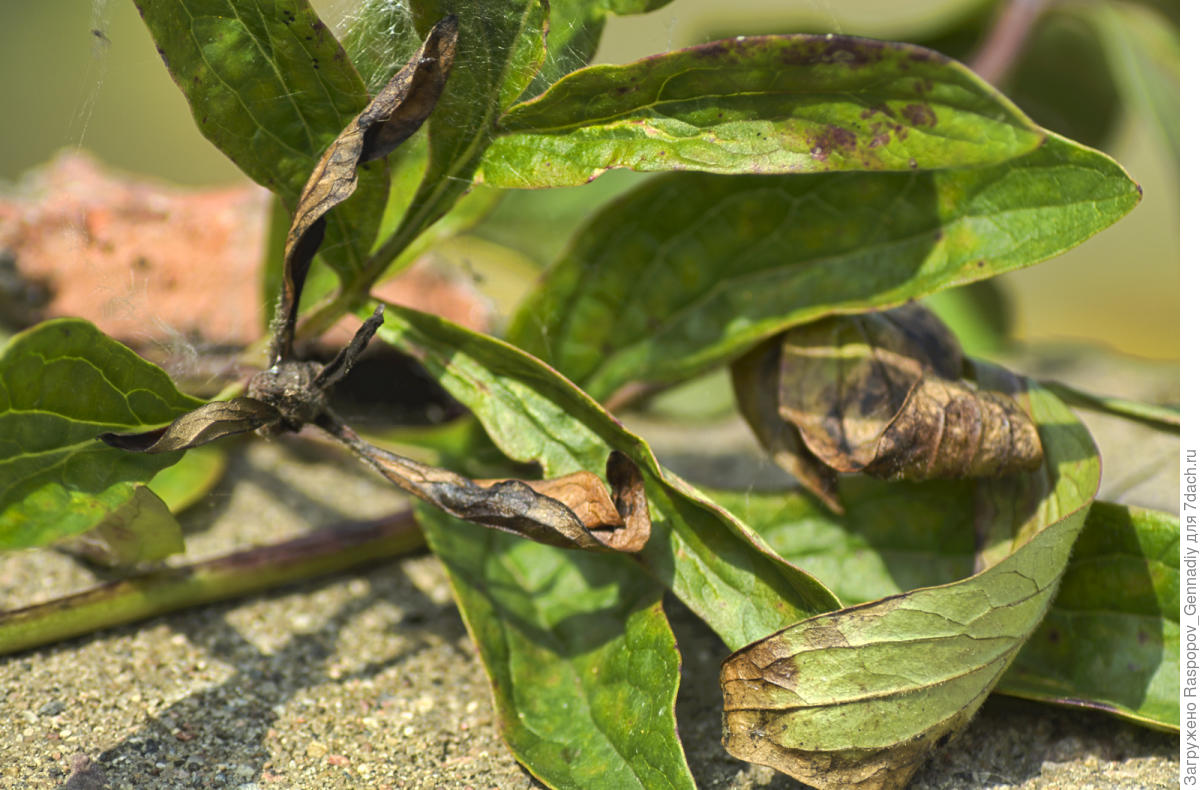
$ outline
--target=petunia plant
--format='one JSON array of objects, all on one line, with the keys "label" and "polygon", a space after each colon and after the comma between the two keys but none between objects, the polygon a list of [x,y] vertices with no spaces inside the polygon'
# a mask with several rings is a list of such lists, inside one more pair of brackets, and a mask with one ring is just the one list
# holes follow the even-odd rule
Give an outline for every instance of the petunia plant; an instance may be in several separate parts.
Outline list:
[{"label": "petunia plant", "polygon": [[[389,15],[389,25],[353,27],[340,42],[304,0],[134,0],[203,133],[251,178],[274,192],[289,225],[263,269],[276,309],[262,342],[246,351],[262,370],[207,403],[180,392],[165,373],[80,319],[53,319],[12,337],[0,358],[0,549],[70,542],[127,569],[179,550],[182,539],[161,490],[160,472],[230,434],[323,431],[412,496],[425,541],[442,562],[492,685],[500,730],[518,760],[549,787],[694,787],[674,719],[681,658],[661,601],[671,594],[709,625],[731,652],[720,673],[726,749],[817,787],[898,787],[963,728],[992,691],[1101,709],[1155,728],[1178,729],[1178,521],[1166,514],[1098,501],[1100,452],[1065,400],[1173,430],[1178,411],[1094,397],[1039,382],[965,354],[952,329],[919,300],[1049,259],[1108,227],[1138,205],[1141,190],[1109,156],[1045,129],[963,64],[924,46],[826,34],[734,36],[620,65],[589,65],[607,15],[649,12],[664,0],[412,0],[408,7],[367,2],[360,18]],[[505,201],[534,212],[529,190],[581,185],[618,169],[650,174],[591,210],[497,337],[373,297],[372,288]],[[728,368],[739,409],[766,452],[798,483],[789,491],[702,488],[671,472],[617,416],[661,392]],[[332,410],[328,396],[374,338],[414,357],[466,412],[466,429],[434,466],[372,443]],[[39,609],[0,615],[0,650],[13,651],[98,625],[94,619],[42,628]],[[303,361],[298,351],[349,314],[363,323],[351,342],[327,362]],[[1121,570],[1150,580],[1129,597],[1113,601],[1106,577]],[[500,457],[485,478],[475,473],[480,456]],[[164,609],[180,605],[163,581]]]}]

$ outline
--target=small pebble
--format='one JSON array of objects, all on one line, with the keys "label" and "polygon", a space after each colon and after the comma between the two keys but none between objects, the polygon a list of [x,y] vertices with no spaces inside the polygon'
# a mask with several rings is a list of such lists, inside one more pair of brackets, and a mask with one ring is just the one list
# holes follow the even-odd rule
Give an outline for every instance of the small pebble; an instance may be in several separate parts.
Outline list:
[{"label": "small pebble", "polygon": [[61,700],[52,700],[42,705],[38,710],[38,715],[47,717],[55,716],[63,712],[66,706]]}]

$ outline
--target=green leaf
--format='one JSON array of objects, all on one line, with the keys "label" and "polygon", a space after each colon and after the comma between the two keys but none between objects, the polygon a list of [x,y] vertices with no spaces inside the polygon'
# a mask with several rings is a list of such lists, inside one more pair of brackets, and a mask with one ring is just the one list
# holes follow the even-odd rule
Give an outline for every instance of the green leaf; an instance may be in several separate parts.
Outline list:
[{"label": "green leaf", "polygon": [[[187,99],[201,132],[251,178],[279,195],[289,212],[294,210],[303,187],[324,150],[368,102],[364,83],[335,38],[305,0],[134,0],[168,68]],[[344,282],[360,270],[374,237],[387,196],[388,178],[384,163],[377,162],[360,170],[356,194],[330,216],[323,256]]]},{"label": "green leaf", "polygon": [[838,36],[791,35],[732,38],[651,57],[622,66],[598,65],[569,74],[542,96],[511,109],[500,120],[499,135],[483,162],[480,179],[493,186],[528,188],[580,184],[618,166],[644,171],[697,170],[714,173],[805,173],[850,170],[906,171],[998,163],[1029,152],[1041,143],[1044,134],[1011,103],[957,62],[917,46]]},{"label": "green leaf", "polygon": [[170,555],[184,551],[184,540],[181,527],[165,503],[148,486],[136,485],[132,497],[113,511],[97,526],[60,544],[69,553],[80,555],[96,564],[115,569],[128,570],[142,563],[156,562]]},{"label": "green leaf", "polygon": [[583,185],[550,190],[495,190],[485,187],[476,187],[481,192],[499,192],[502,196],[493,212],[472,230],[472,234],[520,251],[544,269],[559,259],[579,227],[609,201],[651,177],[627,171],[615,171],[608,176]]},{"label": "green leaf", "polygon": [[106,431],[129,432],[146,430],[168,422],[203,403],[178,391],[165,372],[104,335],[86,320],[58,319],[38,325],[13,337],[0,357],[0,480],[0,549],[38,546],[91,529],[128,504],[135,495],[135,485],[150,480],[157,471],[178,461],[182,453],[151,455],[124,452],[107,446],[94,437]]},{"label": "green leaf", "polygon": [[970,575],[974,570],[973,481],[888,482],[863,476],[846,476],[839,481],[839,492],[846,514],[839,516],[824,507],[813,497],[799,490],[775,492],[705,490],[707,494],[745,523],[749,524],[782,556],[826,583],[846,605],[861,603],[923,587],[949,583]]},{"label": "green leaf", "polygon": [[1151,117],[1177,163],[1179,159],[1180,93],[1179,32],[1164,16],[1148,8],[1121,2],[1106,2],[1082,6],[1077,10],[1096,26],[1101,43],[1107,54],[1111,71],[1125,103],[1138,113]]},{"label": "green leaf", "polygon": [[416,30],[408,4],[389,0],[362,0],[352,11],[353,15],[340,38],[356,69],[363,78],[369,91],[375,93],[407,62],[412,53],[420,47],[423,38]]},{"label": "green leaf", "polygon": [[191,449],[177,463],[158,472],[146,486],[165,503],[171,513],[179,513],[198,502],[219,482],[227,466],[227,453],[222,446],[212,444]]},{"label": "green leaf", "polygon": [[422,0],[412,3],[417,29],[426,30],[449,13],[458,15],[459,43],[453,70],[436,110],[426,123],[430,147],[429,164],[407,212],[395,233],[375,251],[367,270],[356,285],[370,285],[426,228],[447,212],[469,188],[480,160],[491,141],[496,117],[525,90],[543,62],[546,6],[538,0],[490,0],[462,5],[445,0]]},{"label": "green leaf", "polygon": [[922,300],[924,305],[934,311],[941,320],[949,327],[966,354],[984,356],[994,355],[1004,349],[1011,340],[1013,312],[1005,292],[995,280],[980,280],[963,287],[942,290]]},{"label": "green leaf", "polygon": [[537,354],[600,400],[632,382],[674,383],[747,350],[753,344],[788,327],[827,315],[887,308],[940,290],[1027,266],[1071,248],[1126,214],[1140,200],[1140,190],[1117,164],[1103,154],[1052,136],[1038,151],[993,167],[913,173],[845,173],[803,176],[715,176],[682,173],[660,176],[616,201],[594,218],[517,314],[511,333],[514,343]]},{"label": "green leaf", "polygon": [[[1149,726],[1178,728],[1178,604],[1178,519],[1163,513],[1099,502],[1093,504],[1050,612],[997,685],[998,692],[1040,700],[1101,709]],[[705,491],[717,502],[755,529],[784,557],[828,584],[847,605],[861,603],[919,588],[949,583],[972,574],[974,546],[974,484],[968,481],[892,483],[853,476],[840,484],[846,515],[837,517],[804,493]]]},{"label": "green leaf", "polygon": [[1020,56],[1004,83],[1005,92],[1036,121],[1046,128],[1087,145],[1103,147],[1109,143],[1121,117],[1122,103],[1106,53],[1093,27],[1083,17],[1081,4],[1062,3],[1049,7],[1029,32]]},{"label": "green leaf", "polygon": [[1170,514],[1101,502],[1092,506],[1051,610],[999,684],[997,691],[1037,700],[1098,708],[1152,727],[1177,731],[1180,725],[1179,520]]},{"label": "green leaf", "polygon": [[473,412],[495,444],[514,461],[540,463],[548,477],[584,469],[603,475],[605,461],[613,448],[633,458],[643,473],[653,524],[651,540],[641,555],[654,574],[714,629],[728,645],[739,646],[803,618],[838,605],[835,598],[817,581],[781,560],[757,535],[675,476],[662,470],[648,446],[567,380],[540,361],[500,341],[470,331],[436,317],[397,307],[388,307],[379,337],[418,358],[449,393]]},{"label": "green leaf", "polygon": [[984,570],[961,581],[913,591],[809,619],[732,655],[725,663],[721,678],[726,697],[726,747],[736,756],[776,767],[817,787],[838,787],[869,778],[873,787],[902,786],[932,749],[964,726],[1040,622],[1049,607],[1099,482],[1099,459],[1087,432],[1055,397],[1034,388],[1029,393],[1032,415],[1040,428],[1047,461],[1039,472],[979,483],[980,498],[972,510],[983,546],[979,554]]},{"label": "green leaf", "polygon": [[559,550],[463,522],[421,504],[417,511],[429,544],[447,568],[461,612],[490,676],[501,732],[517,757],[540,780],[554,788],[694,788],[676,732],[674,705],[679,683],[679,654],[661,605],[662,588],[648,581],[636,564],[619,555]]}]

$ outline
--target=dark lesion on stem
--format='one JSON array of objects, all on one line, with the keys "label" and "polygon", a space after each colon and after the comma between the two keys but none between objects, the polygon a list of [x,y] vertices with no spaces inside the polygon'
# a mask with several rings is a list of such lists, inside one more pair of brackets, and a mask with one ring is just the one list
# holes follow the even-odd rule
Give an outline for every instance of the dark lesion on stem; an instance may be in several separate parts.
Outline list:
[{"label": "dark lesion on stem", "polygon": [[271,345],[270,366],[250,379],[245,396],[201,406],[162,428],[138,434],[102,434],[100,440],[125,450],[150,453],[184,450],[230,435],[253,431],[264,437],[299,431],[308,424],[325,431],[403,490],[454,516],[555,546],[593,550],[639,551],[649,538],[650,522],[641,472],[630,458],[615,452],[609,460],[607,474],[613,490],[597,475],[583,470],[553,480],[506,480],[478,481],[389,452],[364,441],[330,409],[328,391],[345,378],[384,321],[382,304],[361,326],[351,341],[327,364],[294,359],[295,315],[307,273],[324,234],[325,215],[355,192],[358,166],[386,155],[416,131],[433,110],[450,71],[456,51],[457,23],[452,15],[435,24],[418,52],[334,141],[317,164],[299,200],[285,246],[283,278]]}]

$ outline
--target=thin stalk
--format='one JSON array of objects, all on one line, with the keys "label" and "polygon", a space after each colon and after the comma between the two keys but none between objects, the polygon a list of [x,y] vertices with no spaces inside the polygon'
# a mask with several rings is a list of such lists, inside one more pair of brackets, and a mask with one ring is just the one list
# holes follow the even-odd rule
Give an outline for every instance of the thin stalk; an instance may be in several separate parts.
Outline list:
[{"label": "thin stalk", "polygon": [[1181,421],[1179,407],[1165,406],[1094,394],[1070,386],[1061,382],[1050,380],[1042,380],[1041,385],[1061,399],[1065,403],[1075,407],[1123,418],[1166,433],[1179,434]]},{"label": "thin stalk", "polygon": [[1015,64],[1028,41],[1033,27],[1047,6],[1047,0],[1010,0],[991,29],[987,38],[970,62],[973,71],[988,82],[998,84],[1005,78]]},{"label": "thin stalk", "polygon": [[0,614],[0,656],[187,608],[264,592],[280,586],[391,559],[417,551],[424,546],[424,538],[410,509],[382,519],[328,527],[292,540],[238,552],[194,564],[155,571],[112,582],[54,600]]}]

